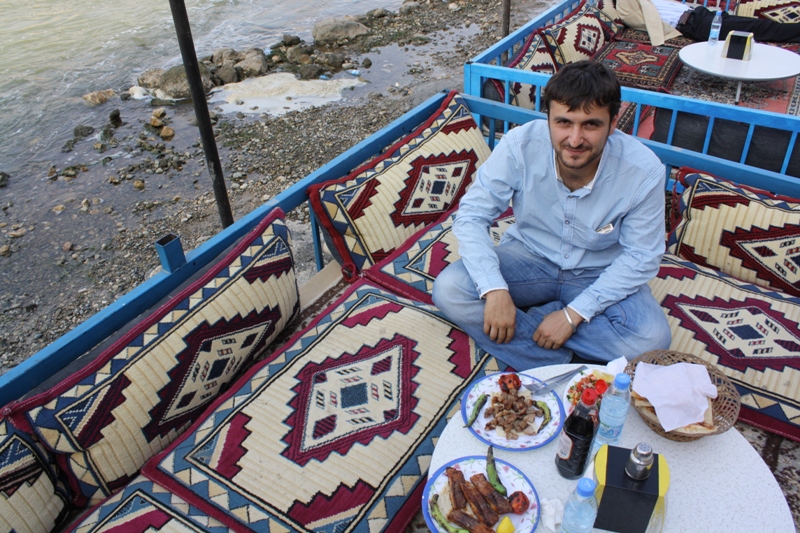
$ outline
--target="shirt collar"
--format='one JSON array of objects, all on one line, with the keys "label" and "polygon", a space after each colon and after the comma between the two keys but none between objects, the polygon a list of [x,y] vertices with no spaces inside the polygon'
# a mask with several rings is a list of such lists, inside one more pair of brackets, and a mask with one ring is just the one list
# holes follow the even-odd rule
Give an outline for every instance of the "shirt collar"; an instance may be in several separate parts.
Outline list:
[{"label": "shirt collar", "polygon": [[[559,168],[557,162],[555,150],[553,148],[552,152],[553,156],[553,162],[555,173],[556,178],[559,182],[564,183],[560,175]],[[592,190],[596,180],[601,165],[599,165],[591,181],[582,187],[580,189],[586,189],[590,192]],[[601,161],[602,164],[602,158]]]}]

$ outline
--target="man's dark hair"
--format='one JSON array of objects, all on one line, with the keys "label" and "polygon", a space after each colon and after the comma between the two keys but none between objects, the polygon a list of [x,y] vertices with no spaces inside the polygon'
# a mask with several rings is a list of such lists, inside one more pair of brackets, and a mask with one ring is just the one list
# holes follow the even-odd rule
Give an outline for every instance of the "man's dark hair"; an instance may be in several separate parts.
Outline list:
[{"label": "man's dark hair", "polygon": [[550,101],[556,101],[568,107],[569,111],[580,109],[587,112],[593,107],[608,107],[611,119],[616,116],[621,106],[621,92],[620,85],[613,71],[601,63],[585,60],[568,64],[555,74],[551,78],[546,85],[542,98],[542,109],[549,114]]}]

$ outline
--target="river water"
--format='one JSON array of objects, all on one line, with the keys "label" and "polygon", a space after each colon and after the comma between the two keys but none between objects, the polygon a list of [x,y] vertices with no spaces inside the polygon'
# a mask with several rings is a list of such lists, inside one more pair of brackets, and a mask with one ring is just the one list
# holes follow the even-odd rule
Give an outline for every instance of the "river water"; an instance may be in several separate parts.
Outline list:
[{"label": "river water", "polygon": [[[110,88],[120,92],[134,85],[139,74],[149,68],[166,68],[182,63],[168,0],[138,0],[132,3],[113,0],[0,0],[0,170],[20,180],[49,166],[48,161],[72,135],[72,129],[90,111],[81,98],[85,93]],[[214,49],[226,47],[241,49],[256,47],[268,48],[285,33],[297,34],[309,42],[314,23],[326,17],[362,13],[381,7],[396,11],[402,0],[185,0],[198,56],[209,55]]]}]

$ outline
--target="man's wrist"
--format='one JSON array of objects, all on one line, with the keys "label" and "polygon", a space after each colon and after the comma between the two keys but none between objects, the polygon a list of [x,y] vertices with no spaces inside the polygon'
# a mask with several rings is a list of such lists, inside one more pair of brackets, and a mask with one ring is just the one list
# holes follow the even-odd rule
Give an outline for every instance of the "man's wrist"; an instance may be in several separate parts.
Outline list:
[{"label": "man's wrist", "polygon": [[567,307],[564,307],[563,310],[565,316],[572,330],[573,335],[577,330],[577,326],[570,315],[569,311],[568,311]]}]

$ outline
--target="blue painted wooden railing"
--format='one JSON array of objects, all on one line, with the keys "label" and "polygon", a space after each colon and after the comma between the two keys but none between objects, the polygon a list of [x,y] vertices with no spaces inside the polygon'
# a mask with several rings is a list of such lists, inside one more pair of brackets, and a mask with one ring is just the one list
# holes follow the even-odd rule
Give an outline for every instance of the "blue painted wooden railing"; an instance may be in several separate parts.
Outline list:
[{"label": "blue painted wooden railing", "polygon": [[[398,139],[411,132],[439,108],[448,92],[443,92],[434,96],[320,168],[187,254],[183,263],[182,252],[176,249],[173,238],[162,239],[161,246],[171,248],[160,252],[164,265],[164,270],[142,284],[0,377],[0,406],[20,397],[75,359],[89,350],[156,303],[187,279],[212,261],[232,243],[250,230],[274,208],[280,206],[286,213],[307,202],[306,191],[309,185],[341,177],[390,146]],[[687,165],[743,183],[761,186],[778,193],[800,197],[800,182],[773,172],[761,171],[745,165],[650,141],[645,141],[668,166]],[[471,96],[464,95],[467,104],[477,116],[487,117],[497,125],[498,131],[506,131],[509,127],[545,117],[541,113]],[[322,266],[318,235],[315,241],[318,268]],[[495,137],[488,137],[489,146],[495,146]]]}]

